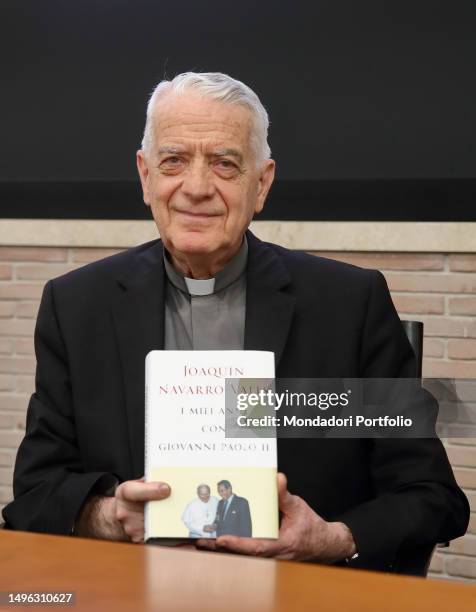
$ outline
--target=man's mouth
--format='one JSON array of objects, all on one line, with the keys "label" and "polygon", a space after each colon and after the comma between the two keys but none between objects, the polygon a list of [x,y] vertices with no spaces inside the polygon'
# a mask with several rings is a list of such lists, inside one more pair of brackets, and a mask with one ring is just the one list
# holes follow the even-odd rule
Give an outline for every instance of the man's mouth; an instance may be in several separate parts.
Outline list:
[{"label": "man's mouth", "polygon": [[175,210],[175,212],[190,218],[193,219],[207,219],[215,217],[221,216],[221,214],[216,212],[205,212],[177,210]]}]

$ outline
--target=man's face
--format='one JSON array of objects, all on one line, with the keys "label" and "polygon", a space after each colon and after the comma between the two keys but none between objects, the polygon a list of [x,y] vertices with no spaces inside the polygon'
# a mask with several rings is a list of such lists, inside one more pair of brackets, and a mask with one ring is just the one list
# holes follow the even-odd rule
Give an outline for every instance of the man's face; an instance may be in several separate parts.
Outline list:
[{"label": "man's face", "polygon": [[217,489],[218,493],[222,499],[227,500],[232,494],[232,488],[227,488],[223,485],[219,485]]},{"label": "man's face", "polygon": [[206,98],[195,93],[187,92],[179,95],[170,94],[156,104],[154,128],[155,138],[153,150],[146,160],[142,151],[138,152],[137,158],[145,202],[149,205],[165,246],[173,256],[192,257],[226,263],[238,249],[242,241],[242,237],[254,214],[261,211],[274,176],[274,162],[270,160],[258,165],[250,141],[252,126],[251,114],[246,108]]},{"label": "man's face", "polygon": [[210,497],[210,490],[206,487],[203,487],[199,488],[197,493],[199,498],[202,502],[206,503],[209,501]]}]

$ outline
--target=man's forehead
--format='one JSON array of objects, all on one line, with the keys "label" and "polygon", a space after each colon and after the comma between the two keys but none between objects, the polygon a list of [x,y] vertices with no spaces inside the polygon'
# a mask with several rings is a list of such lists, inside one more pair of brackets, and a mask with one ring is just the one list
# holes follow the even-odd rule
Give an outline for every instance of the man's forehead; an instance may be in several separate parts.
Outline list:
[{"label": "man's forehead", "polygon": [[182,138],[207,138],[219,141],[228,139],[243,140],[248,138],[252,124],[251,112],[245,107],[234,104],[229,104],[194,94],[185,93],[180,95],[170,95],[158,101],[154,110],[154,124],[156,136],[160,140],[173,137]]}]

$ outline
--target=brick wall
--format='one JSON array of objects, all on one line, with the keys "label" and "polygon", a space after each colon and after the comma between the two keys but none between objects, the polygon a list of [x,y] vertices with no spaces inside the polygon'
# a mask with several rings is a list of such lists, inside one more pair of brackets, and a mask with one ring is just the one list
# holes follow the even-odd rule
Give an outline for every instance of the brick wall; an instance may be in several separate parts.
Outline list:
[{"label": "brick wall", "polygon": [[[476,378],[476,254],[350,253],[319,253],[319,254],[365,267],[380,269],[385,275],[401,318],[416,319],[425,322],[424,363],[424,375],[439,377]],[[33,334],[35,319],[44,282],[48,279],[117,251],[108,249],[0,247],[0,508],[11,499],[12,468],[17,447],[23,435],[26,408],[34,383],[35,361],[33,347]],[[444,441],[458,481],[468,496],[472,510],[470,527],[467,535],[453,542],[449,548],[436,551],[432,563],[430,576],[449,579],[476,580],[476,439],[453,439]]]}]

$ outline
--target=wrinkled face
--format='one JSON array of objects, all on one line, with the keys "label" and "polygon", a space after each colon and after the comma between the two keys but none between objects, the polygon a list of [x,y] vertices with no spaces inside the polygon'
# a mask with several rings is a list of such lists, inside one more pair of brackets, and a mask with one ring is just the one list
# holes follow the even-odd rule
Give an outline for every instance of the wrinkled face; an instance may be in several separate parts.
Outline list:
[{"label": "wrinkled face", "polygon": [[209,501],[210,497],[210,490],[206,487],[200,487],[197,493],[199,498],[202,502],[206,503]]},{"label": "wrinkled face", "polygon": [[227,489],[224,485],[220,485],[217,489],[218,493],[222,499],[227,500],[232,494],[232,488]]},{"label": "wrinkled face", "polygon": [[170,94],[159,100],[155,108],[154,121],[155,140],[153,150],[146,159],[142,151],[138,151],[138,165],[145,201],[150,207],[164,244],[172,255],[181,254],[190,257],[211,258],[225,263],[238,250],[245,232],[255,212],[260,212],[274,176],[274,163],[270,160],[258,165],[250,141],[252,122],[249,110],[241,106],[227,104],[186,91],[180,95]]}]

